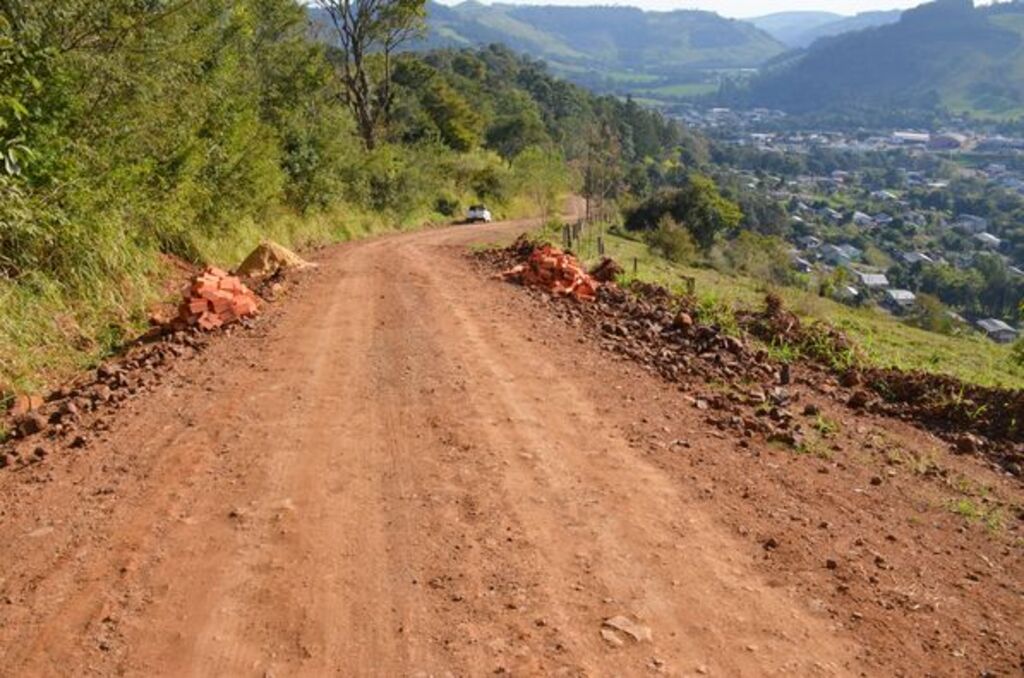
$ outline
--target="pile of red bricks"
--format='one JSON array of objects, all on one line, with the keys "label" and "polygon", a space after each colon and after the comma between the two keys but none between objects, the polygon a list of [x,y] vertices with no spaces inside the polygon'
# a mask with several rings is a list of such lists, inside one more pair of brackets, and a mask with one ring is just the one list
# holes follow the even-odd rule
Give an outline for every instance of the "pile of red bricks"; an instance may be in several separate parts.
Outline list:
[{"label": "pile of red bricks", "polygon": [[515,281],[525,285],[544,288],[553,294],[561,296],[571,296],[579,300],[594,300],[601,283],[586,272],[575,257],[549,245],[535,248],[524,264],[520,264],[502,274],[505,279]]},{"label": "pile of red bricks", "polygon": [[194,277],[184,294],[184,299],[179,309],[178,320],[190,326],[196,326],[205,331],[209,331],[257,313],[259,306],[258,297],[242,283],[239,278],[215,267],[209,267],[199,275]]}]

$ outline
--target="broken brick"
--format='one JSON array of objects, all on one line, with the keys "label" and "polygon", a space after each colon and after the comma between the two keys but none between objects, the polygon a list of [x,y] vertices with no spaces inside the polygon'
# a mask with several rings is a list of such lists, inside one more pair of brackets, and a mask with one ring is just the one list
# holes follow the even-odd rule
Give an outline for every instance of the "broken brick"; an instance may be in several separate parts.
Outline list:
[{"label": "broken brick", "polygon": [[204,331],[210,331],[257,313],[259,309],[259,302],[256,296],[237,276],[231,275],[218,268],[210,267],[192,279],[190,284],[184,293],[182,302],[178,308],[178,315],[172,322],[188,326],[194,326]]},{"label": "broken brick", "polygon": [[199,317],[197,324],[199,328],[205,331],[210,331],[216,329],[224,323],[217,314],[210,312],[206,312]]},{"label": "broken brick", "polygon": [[219,290],[209,299],[210,305],[213,312],[219,314],[231,308],[234,297],[230,292],[222,291]]},{"label": "broken brick", "polygon": [[237,277],[229,276],[219,281],[219,289],[231,292],[241,291],[242,287],[242,283]]},{"label": "broken brick", "polygon": [[42,397],[38,395],[31,395],[23,394],[15,397],[11,404],[10,411],[11,416],[18,417],[25,415],[42,407],[44,401]]},{"label": "broken brick", "polygon": [[570,296],[578,300],[594,301],[598,288],[603,284],[586,272],[574,256],[550,245],[543,245],[533,250],[525,263],[516,266],[502,274],[505,279],[515,281],[524,285],[544,288],[556,296]]}]

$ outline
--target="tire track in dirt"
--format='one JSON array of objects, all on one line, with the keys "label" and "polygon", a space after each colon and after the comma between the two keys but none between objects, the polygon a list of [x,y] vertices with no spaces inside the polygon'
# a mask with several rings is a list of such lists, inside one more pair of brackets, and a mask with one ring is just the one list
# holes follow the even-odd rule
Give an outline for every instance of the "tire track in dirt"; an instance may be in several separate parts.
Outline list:
[{"label": "tire track in dirt", "polygon": [[[471,274],[445,271],[420,264],[421,270],[435,278],[430,290],[441,293],[437,308],[448,308],[459,337],[441,343],[457,347],[475,384],[466,400],[488,403],[483,412],[466,420],[491,424],[478,429],[485,442],[480,447],[499,450],[508,466],[503,483],[507,495],[518,498],[508,506],[516,513],[537,558],[540,586],[569,613],[567,638],[586,656],[602,658],[586,667],[588,673],[606,670],[610,662],[621,671],[639,671],[650,658],[650,649],[609,655],[597,632],[601,619],[623,613],[637,612],[670,638],[663,644],[655,641],[655,654],[676,668],[713,665],[731,675],[839,673],[848,649],[819,632],[820,620],[815,620],[769,589],[751,570],[740,565],[737,546],[721,535],[697,506],[686,506],[665,476],[638,458],[625,441],[605,424],[596,409],[568,379],[538,357],[536,345],[503,331],[502,324],[480,322],[487,308],[487,297],[465,293],[475,287]],[[406,257],[409,268],[433,258],[413,250]],[[787,631],[778,631],[779,620],[785,620]],[[456,276],[460,285],[440,279]]]},{"label": "tire track in dirt", "polygon": [[[856,671],[855,646],[803,603],[770,586],[752,569],[747,551],[719,528],[705,505],[683,497],[674,480],[645,459],[605,417],[607,407],[553,367],[549,352],[514,326],[523,319],[508,310],[451,246],[516,232],[518,224],[408,234],[336,248],[262,339],[226,339],[185,370],[184,389],[166,388],[129,416],[87,459],[54,462],[49,480],[33,488],[8,475],[0,480],[7,524],[0,527],[5,549],[36,547],[24,560],[11,562],[0,583],[16,603],[0,612],[0,672],[4,675],[367,675],[477,675],[502,670],[518,675],[635,675],[652,671],[685,676],[702,666],[719,675],[845,675]],[[653,641],[613,647],[599,634],[605,617],[633,614],[653,631]],[[54,530],[43,542],[25,534],[42,521]],[[14,500],[40,507],[35,519]]]}]

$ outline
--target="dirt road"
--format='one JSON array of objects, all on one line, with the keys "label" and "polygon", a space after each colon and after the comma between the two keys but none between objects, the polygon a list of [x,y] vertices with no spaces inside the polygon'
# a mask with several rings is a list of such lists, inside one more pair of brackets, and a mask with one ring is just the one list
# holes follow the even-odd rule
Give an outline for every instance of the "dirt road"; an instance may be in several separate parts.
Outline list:
[{"label": "dirt road", "polygon": [[[772,582],[755,567],[750,548],[716,520],[713,503],[697,500],[631,441],[615,407],[617,385],[635,377],[613,362],[606,367],[607,398],[594,388],[593,372],[560,370],[568,348],[534,339],[522,308],[508,305],[502,284],[480,277],[455,246],[515,235],[519,225],[493,225],[400,235],[326,250],[321,268],[262,331],[225,339],[185,366],[161,391],[129,407],[105,441],[32,470],[0,477],[0,672],[4,675],[269,676],[684,675],[845,675],[861,673],[861,646],[810,600]],[[636,624],[633,634],[601,627],[618,614]]]}]

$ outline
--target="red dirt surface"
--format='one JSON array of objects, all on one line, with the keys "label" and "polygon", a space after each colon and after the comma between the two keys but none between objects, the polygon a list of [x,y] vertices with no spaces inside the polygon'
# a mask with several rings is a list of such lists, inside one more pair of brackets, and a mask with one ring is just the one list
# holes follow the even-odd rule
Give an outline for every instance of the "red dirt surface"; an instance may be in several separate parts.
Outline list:
[{"label": "red dirt surface", "polygon": [[[466,245],[517,234],[523,224],[499,224],[390,237],[332,248],[288,303],[271,305],[254,327],[208,338],[186,355],[154,366],[162,377],[124,396],[83,448],[54,445],[37,461],[0,470],[0,669],[2,675],[348,675],[357,676],[595,675],[1019,675],[1024,665],[1020,484],[976,457],[951,455],[948,443],[910,424],[851,408],[831,397],[814,372],[794,371],[789,396],[833,422],[821,455],[805,454],[712,423],[718,384],[696,376],[672,383],[653,368],[601,347],[601,330],[558,310],[579,304],[496,281],[462,255]],[[950,510],[951,502],[969,500],[983,509],[1000,509],[1003,522],[968,519]]]}]

